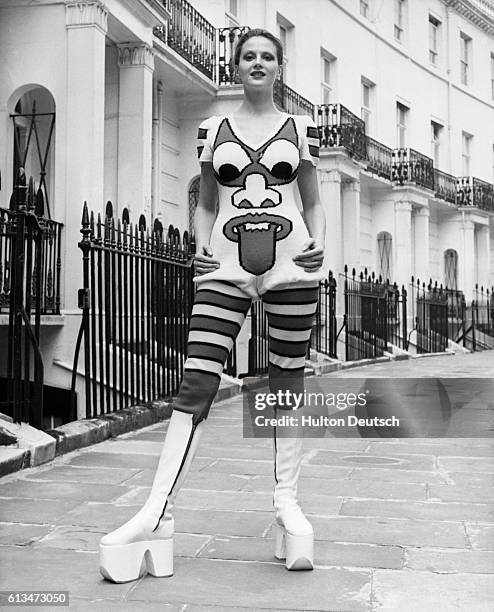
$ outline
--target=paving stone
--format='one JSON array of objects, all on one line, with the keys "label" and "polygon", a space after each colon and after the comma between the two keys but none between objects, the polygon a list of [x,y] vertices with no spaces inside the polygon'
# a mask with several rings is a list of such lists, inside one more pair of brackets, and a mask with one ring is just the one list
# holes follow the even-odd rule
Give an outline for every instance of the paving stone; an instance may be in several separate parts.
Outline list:
[{"label": "paving stone", "polygon": [[139,509],[142,505],[118,505],[114,503],[103,503],[88,502],[84,503],[80,503],[67,512],[61,513],[52,524],[62,525],[83,526],[90,527],[102,533],[112,530],[119,526],[131,518]]},{"label": "paving stone", "polygon": [[455,484],[459,486],[464,485],[470,486],[471,485],[480,486],[488,488],[494,487],[494,474],[489,473],[448,472],[448,476],[451,481]]},{"label": "paving stone", "polygon": [[241,459],[266,460],[273,461],[273,449],[263,446],[257,446],[257,447],[242,445],[227,445],[223,444],[221,447],[201,444],[196,453],[196,457],[220,459]]},{"label": "paving stone", "polygon": [[369,440],[328,437],[322,438],[316,438],[304,437],[304,449],[328,450],[340,452],[355,451],[365,451],[369,446]]},{"label": "paving stone", "polygon": [[426,500],[426,484],[411,484],[410,483],[400,484],[385,482],[377,482],[361,480],[333,480],[326,482],[319,479],[305,478],[301,477],[299,480],[299,491],[306,493],[322,493],[334,496],[362,498],[396,499],[407,500]]},{"label": "paving stone", "polygon": [[494,574],[494,551],[464,550],[430,550],[409,548],[405,550],[407,559],[406,566],[411,569],[427,571],[437,573],[467,573]]},{"label": "paving stone", "polygon": [[19,478],[14,482],[3,484],[0,488],[0,495],[3,497],[14,497],[19,498],[42,499],[104,501],[110,501],[116,499],[128,491],[127,487],[118,485],[92,483],[88,484],[74,483],[63,481],[51,482],[53,481],[38,482]]},{"label": "paving stone", "polygon": [[210,491],[204,491],[192,490],[185,487],[178,493],[176,500],[176,505],[189,508],[197,508],[212,509],[230,511],[244,511],[242,510],[269,512],[273,510],[273,503],[272,494],[265,493],[245,492],[229,492],[212,490]]},{"label": "paving stone", "polygon": [[[112,600],[107,598],[97,599],[87,599],[72,597],[70,599],[70,611],[83,612],[104,612],[111,611],[136,612],[138,609],[135,601],[128,602],[117,599]],[[183,604],[169,604],[161,602],[148,603],[143,601],[141,609],[147,612],[184,612]]]},{"label": "paving stone", "polygon": [[272,512],[233,511],[209,510],[194,510],[177,506],[174,513],[175,523],[175,528],[177,532],[214,535],[235,536],[254,536],[261,537],[269,527],[273,520],[274,516]]},{"label": "paving stone", "polygon": [[313,478],[321,478],[330,480],[348,478],[351,474],[354,468],[350,466],[346,467],[341,467],[321,465],[314,465],[303,463],[301,469],[301,480],[308,477]]},{"label": "paving stone", "polygon": [[[121,484],[126,481],[134,475],[140,473],[140,469],[123,468],[121,469],[115,468],[111,469],[94,467],[90,468],[80,467],[69,465],[54,465],[51,468],[38,473],[32,473],[26,474],[26,480],[41,481],[53,481],[58,482],[62,481],[71,482],[88,482],[106,484]],[[0,494],[3,488],[0,485]]]},{"label": "paving stone", "polygon": [[[250,563],[238,561],[234,563],[220,560],[182,558],[177,560],[173,579],[166,581],[166,602],[183,602],[185,597],[187,603],[198,606],[200,610],[218,605],[234,611],[240,602],[248,602],[250,607],[272,610],[332,610],[356,612],[369,609],[370,579],[370,572],[340,569],[316,570],[308,572],[288,572],[282,563]],[[136,585],[127,601],[163,601],[164,587],[156,580],[146,577]]]},{"label": "paving stone", "polygon": [[487,521],[494,520],[494,504],[474,504],[451,502],[447,503],[433,502],[408,502],[388,500],[384,501],[376,500],[345,500],[339,514],[351,516],[373,516],[435,520],[453,521],[470,520]]},{"label": "paving stone", "polygon": [[33,548],[46,547],[77,551],[87,551],[98,552],[99,541],[105,532],[99,528],[95,528],[80,526],[62,525],[55,527],[46,535],[38,540],[33,544]]},{"label": "paving stone", "polygon": [[2,571],[0,575],[0,590],[8,590],[65,590],[69,591],[69,597],[74,596],[89,598],[123,598],[132,588],[135,583],[119,584],[111,583],[103,579],[99,572],[98,556],[96,553],[80,552],[47,547],[31,548],[5,546],[1,548],[2,560]]},{"label": "paving stone", "polygon": [[[158,455],[131,454],[90,451],[86,452],[76,455],[76,454],[70,458],[69,465],[84,466],[88,467],[92,466],[110,468],[118,468],[147,469],[156,470],[159,459]],[[210,464],[211,460],[198,458],[193,465],[193,469],[200,469]]]},{"label": "paving stone", "polygon": [[[184,486],[190,489],[196,489],[209,490],[213,489],[221,491],[237,491],[243,488],[249,478],[248,476],[237,475],[224,473],[206,472],[189,472],[185,481]],[[125,485],[132,486],[140,486],[151,487],[154,476],[154,471],[150,470],[144,470],[127,481]]]},{"label": "paving stone", "polygon": [[364,454],[348,453],[343,453],[335,451],[317,451],[317,454],[308,460],[308,464],[353,466],[380,467],[388,468],[392,465],[393,469],[417,470],[432,469],[434,466],[434,459],[432,456],[396,454],[389,456],[381,456]]},{"label": "paving stone", "polygon": [[273,460],[266,461],[256,460],[238,460],[222,459],[222,458],[205,468],[201,473],[212,472],[223,472],[231,474],[260,475],[273,475]]},{"label": "paving stone", "polygon": [[298,497],[301,505],[306,514],[316,514],[321,516],[326,515],[331,516],[338,515],[343,501],[342,498],[329,496],[330,495],[312,494],[308,494],[301,490]]},{"label": "paving stone", "polygon": [[[330,565],[343,567],[382,568],[399,569],[403,567],[403,550],[396,546],[379,546],[366,544],[348,543],[337,543],[315,540],[314,557],[316,566],[325,566]],[[198,556],[213,559],[225,559],[249,561],[269,562],[274,560],[274,538],[215,537],[201,552]]]},{"label": "paving stone", "polygon": [[473,549],[480,550],[487,550],[494,551],[494,525],[490,524],[483,524],[466,522],[465,529],[469,540]]},{"label": "paving stone", "polygon": [[411,612],[435,610],[445,611],[454,610],[459,610],[481,612],[492,612],[492,604],[494,600],[494,576],[477,574],[432,574],[425,572],[381,570],[376,570],[373,575],[372,594],[375,609],[405,612]]},{"label": "paving stone", "polygon": [[321,518],[314,516],[310,518],[314,529],[316,539],[338,542],[370,543],[384,545],[411,546],[427,546],[453,548],[469,548],[462,523],[390,518],[380,518],[336,516],[331,518]]},{"label": "paving stone", "polygon": [[439,457],[437,461],[439,467],[447,471],[462,472],[481,472],[494,473],[494,457]]},{"label": "paving stone", "polygon": [[36,525],[24,524],[0,523],[0,545],[7,545],[26,546],[37,540],[47,534],[52,528],[50,525]]},{"label": "paving stone", "polygon": [[77,500],[36,500],[20,498],[5,498],[0,500],[0,521],[4,522],[19,523],[50,524],[55,524],[59,518],[81,503]]},{"label": "paving stone", "polygon": [[437,500],[446,501],[463,501],[467,500],[471,502],[480,503],[486,503],[493,502],[494,496],[492,488],[488,485],[482,487],[480,486],[443,485],[430,484],[429,487],[429,500],[433,501]]},{"label": "paving stone", "polygon": [[375,482],[427,483],[436,483],[440,484],[448,482],[447,475],[436,471],[410,470],[400,470],[381,468],[371,468],[355,467],[349,478],[352,480],[365,480]]},{"label": "paving stone", "polygon": [[444,457],[494,457],[494,441],[487,444],[472,442],[468,445],[457,443],[454,439],[441,443],[420,443],[416,441],[412,444],[408,443],[371,442],[369,447],[366,453],[371,454],[383,455],[390,454],[403,454],[401,453],[430,455]]}]

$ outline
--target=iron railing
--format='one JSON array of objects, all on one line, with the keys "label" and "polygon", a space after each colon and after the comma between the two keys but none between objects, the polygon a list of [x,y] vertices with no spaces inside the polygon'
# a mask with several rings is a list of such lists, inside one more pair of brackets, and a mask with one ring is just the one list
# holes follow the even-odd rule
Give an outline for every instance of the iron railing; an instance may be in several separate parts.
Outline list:
[{"label": "iron railing", "polygon": [[218,46],[218,58],[216,72],[216,81],[219,86],[240,84],[240,80],[236,77],[234,61],[234,54],[236,45],[239,37],[251,28],[247,26],[239,26],[237,27],[225,27],[217,30]]},{"label": "iron railing", "polygon": [[287,113],[292,114],[304,114],[308,115],[313,119],[315,106],[308,100],[284,83],[282,79],[278,78],[274,83],[273,98],[276,104]]},{"label": "iron railing", "polygon": [[456,204],[457,184],[457,179],[453,176],[447,173],[434,168],[434,187],[435,197],[439,198],[451,203]]},{"label": "iron railing", "polygon": [[367,170],[385,179],[391,180],[392,167],[393,159],[392,154],[393,150],[376,140],[366,135],[366,149],[367,153],[366,157],[367,161]]},{"label": "iron railing", "polygon": [[364,121],[355,115],[339,102],[332,104],[325,104],[317,106],[317,124],[322,147],[345,147],[352,157],[361,160],[367,158],[365,130],[365,125]]},{"label": "iron railing", "polygon": [[251,333],[249,341],[248,364],[248,376],[254,376],[264,375],[268,373],[269,363],[269,349],[268,326],[267,316],[262,301],[256,301],[252,303],[250,311],[251,323]]},{"label": "iron railing", "polygon": [[410,148],[399,148],[393,150],[392,181],[401,185],[405,183],[414,183],[420,186],[433,190],[434,186],[433,160],[430,158]]},{"label": "iron railing", "polygon": [[160,222],[155,223],[151,231],[140,222],[138,227],[107,216],[103,221],[100,214],[95,218],[84,204],[80,247],[83,254],[83,287],[79,293],[79,304],[82,310],[82,320],[75,351],[72,387],[72,396],[74,401],[78,359],[82,338],[84,338],[84,362],[86,409],[86,418],[125,408],[129,406],[176,394],[183,374],[189,321],[193,298],[192,265],[193,245],[186,231],[181,238],[179,231],[171,226],[164,236]]},{"label": "iron railing", "polygon": [[6,362],[7,388],[6,398],[0,404],[1,409],[11,415],[15,422],[26,421],[39,428],[44,428],[43,395],[44,366],[40,348],[41,315],[47,313],[60,314],[60,277],[61,261],[60,252],[61,224],[45,218],[43,189],[41,185],[36,192],[32,177],[27,186],[24,170],[20,168],[10,203],[10,210],[0,210],[0,305],[4,311],[8,306],[9,320]]},{"label": "iron railing", "polygon": [[494,288],[486,289],[477,285],[474,293],[475,297],[472,301],[470,306],[466,308],[465,321],[465,330],[464,345],[469,349],[473,351],[478,351],[488,349],[494,349]]},{"label": "iron railing", "polygon": [[412,330],[416,333],[415,345],[418,353],[425,353],[444,352],[448,345],[448,293],[442,286],[438,286],[437,281],[434,285],[431,280],[428,285],[412,278],[411,291],[413,314],[415,326]]},{"label": "iron railing", "polygon": [[319,283],[319,288],[318,305],[316,313],[315,320],[311,335],[309,348],[333,358],[337,358],[337,334],[336,311],[336,281],[330,270],[328,277]]},{"label": "iron railing", "polygon": [[207,20],[186,0],[165,0],[165,7],[171,14],[171,18],[166,29],[161,26],[156,26],[153,31],[154,35],[170,46],[174,50],[210,79],[214,80],[216,56],[216,28]]},{"label": "iron railing", "polygon": [[470,176],[466,177],[459,177],[457,180],[457,204],[460,206],[470,206],[479,208],[487,211],[494,212],[494,185],[481,180],[475,177]]}]

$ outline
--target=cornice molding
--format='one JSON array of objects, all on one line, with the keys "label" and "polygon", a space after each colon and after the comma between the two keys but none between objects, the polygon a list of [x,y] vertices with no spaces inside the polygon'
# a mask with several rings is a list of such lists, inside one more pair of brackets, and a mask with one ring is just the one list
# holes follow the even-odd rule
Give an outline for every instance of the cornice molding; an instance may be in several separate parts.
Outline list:
[{"label": "cornice molding", "polygon": [[494,3],[490,0],[442,0],[446,5],[454,10],[459,14],[466,18],[478,27],[488,33],[489,35],[494,36]]},{"label": "cornice molding", "polygon": [[107,31],[107,23],[108,11],[102,0],[65,0],[66,10],[66,29],[75,28],[96,27],[105,35]]},{"label": "cornice molding", "polygon": [[117,45],[118,51],[118,64],[119,68],[129,68],[139,66],[144,66],[151,71],[154,71],[154,53],[151,47],[146,44],[139,44],[125,43]]}]

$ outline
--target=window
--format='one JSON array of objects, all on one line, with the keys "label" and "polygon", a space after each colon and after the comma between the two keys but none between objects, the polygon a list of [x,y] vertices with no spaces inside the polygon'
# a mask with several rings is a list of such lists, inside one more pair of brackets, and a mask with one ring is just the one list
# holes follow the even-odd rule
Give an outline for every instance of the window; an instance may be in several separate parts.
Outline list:
[{"label": "window", "polygon": [[286,79],[288,68],[288,55],[289,35],[289,31],[286,25],[279,24],[279,38],[281,42],[283,49],[283,53],[282,78]]},{"label": "window", "polygon": [[401,103],[397,101],[396,112],[397,140],[397,147],[402,148],[406,146],[406,135],[408,115],[409,108]]},{"label": "window", "polygon": [[472,136],[466,132],[462,132],[462,176],[470,176],[470,168],[471,146]]},{"label": "window", "polygon": [[494,53],[491,53],[490,59],[491,61],[491,97],[493,101],[494,99]]},{"label": "window", "polygon": [[377,235],[377,254],[378,258],[377,265],[377,273],[384,281],[392,279],[392,237],[390,233],[382,231]]},{"label": "window", "polygon": [[444,254],[444,278],[445,286],[449,289],[457,290],[457,277],[458,257],[458,253],[453,249],[447,249]]},{"label": "window", "polygon": [[395,11],[394,30],[394,34],[395,40],[399,42],[403,42],[404,35],[405,19],[405,6],[406,0],[395,0]]},{"label": "window", "polygon": [[373,93],[373,87],[375,86],[364,78],[362,78],[361,83],[361,119],[364,121],[366,134],[370,134],[371,120],[371,109]]},{"label": "window", "polygon": [[369,17],[369,8],[370,0],[360,0],[360,14],[364,17],[368,19]]},{"label": "window", "polygon": [[431,156],[433,160],[434,164],[436,168],[440,167],[440,149],[443,126],[437,122],[431,121]]},{"label": "window", "polygon": [[438,62],[439,36],[440,30],[440,21],[431,15],[429,15],[429,59],[430,63],[437,66]]},{"label": "window", "polygon": [[331,102],[333,97],[333,91],[334,63],[334,59],[325,53],[321,53],[321,101],[323,104],[327,104]]},{"label": "window", "polygon": [[225,7],[227,27],[235,27],[239,25],[238,12],[239,7],[238,6],[238,0],[226,0],[226,9]]},{"label": "window", "polygon": [[460,78],[462,84],[467,85],[469,81],[471,44],[471,38],[466,35],[465,33],[461,32],[460,35]]}]

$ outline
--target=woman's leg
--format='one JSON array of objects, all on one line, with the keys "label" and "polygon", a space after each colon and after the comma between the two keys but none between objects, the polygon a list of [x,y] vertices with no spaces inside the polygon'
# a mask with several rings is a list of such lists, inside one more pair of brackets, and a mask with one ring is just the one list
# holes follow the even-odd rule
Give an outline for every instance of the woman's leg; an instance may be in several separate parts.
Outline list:
[{"label": "woman's leg", "polygon": [[[314,317],[317,308],[318,286],[312,287],[268,291],[263,297],[269,325],[269,367],[270,391],[274,393],[280,391],[297,394],[304,393],[304,374],[306,354]],[[300,508],[297,498],[297,484],[301,466],[303,439],[303,427],[282,427],[276,426],[274,430],[274,467],[275,485],[273,501],[276,513],[276,548],[275,555],[286,560],[286,568],[292,570],[313,568],[313,529]],[[283,406],[277,406],[276,411],[278,417]]]},{"label": "woman's leg", "polygon": [[171,510],[176,496],[187,474],[198,446],[206,418],[219,386],[224,365],[250,306],[251,299],[235,286],[227,282],[212,281],[202,283],[195,295],[188,336],[187,357],[184,367],[184,376],[174,406],[165,440],[149,497],[139,512],[121,527],[102,538],[100,544],[100,571],[104,577],[115,582],[125,582],[134,580],[147,571],[156,576],[170,576],[173,572],[173,559],[172,540],[174,528]]}]

